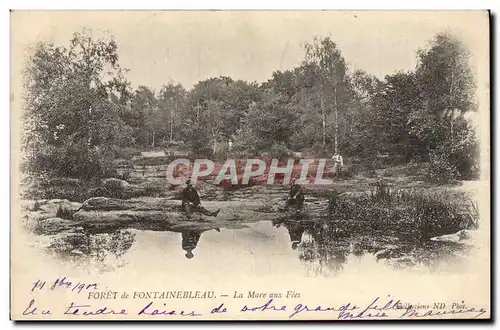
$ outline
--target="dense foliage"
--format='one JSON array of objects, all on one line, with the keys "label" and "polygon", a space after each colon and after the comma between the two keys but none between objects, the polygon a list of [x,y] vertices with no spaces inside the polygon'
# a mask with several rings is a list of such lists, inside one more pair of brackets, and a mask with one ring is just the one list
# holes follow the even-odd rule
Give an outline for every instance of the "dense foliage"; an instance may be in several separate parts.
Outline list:
[{"label": "dense foliage", "polygon": [[182,147],[196,154],[212,157],[222,154],[235,153],[242,155],[269,153],[284,156],[293,151],[311,155],[332,155],[336,146],[344,156],[369,160],[381,155],[390,155],[395,162],[430,161],[429,179],[440,181],[473,178],[477,173],[477,140],[464,114],[475,110],[473,77],[468,64],[468,53],[460,41],[448,34],[438,34],[427,48],[418,52],[419,64],[414,71],[392,73],[381,80],[363,71],[351,72],[339,48],[331,38],[315,39],[306,45],[303,64],[290,70],[273,72],[269,80],[260,84],[224,77],[202,80],[189,90],[174,82],[167,82],[158,92],[144,85],[133,92],[119,65],[118,46],[111,36],[95,37],[90,30],[74,34],[68,48],[50,43],[40,43],[34,46],[27,60],[25,75],[25,171],[40,176],[86,179],[105,177],[113,159],[122,157],[127,148],[159,148]]}]

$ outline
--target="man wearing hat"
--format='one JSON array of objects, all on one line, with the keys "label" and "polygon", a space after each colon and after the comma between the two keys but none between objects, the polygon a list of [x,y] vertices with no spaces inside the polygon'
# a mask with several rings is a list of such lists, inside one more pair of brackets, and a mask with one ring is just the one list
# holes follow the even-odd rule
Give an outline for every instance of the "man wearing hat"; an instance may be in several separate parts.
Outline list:
[{"label": "man wearing hat", "polygon": [[285,209],[293,205],[299,210],[303,208],[304,201],[305,199],[303,189],[300,185],[296,183],[296,178],[292,179],[292,180],[290,189],[288,199],[285,206]]},{"label": "man wearing hat", "polygon": [[189,217],[193,211],[199,212],[205,215],[210,216],[217,216],[220,210],[220,209],[214,212],[211,212],[207,210],[201,205],[200,198],[196,190],[193,186],[189,178],[186,182],[187,186],[183,190],[181,194],[182,206],[184,211],[187,215]]}]

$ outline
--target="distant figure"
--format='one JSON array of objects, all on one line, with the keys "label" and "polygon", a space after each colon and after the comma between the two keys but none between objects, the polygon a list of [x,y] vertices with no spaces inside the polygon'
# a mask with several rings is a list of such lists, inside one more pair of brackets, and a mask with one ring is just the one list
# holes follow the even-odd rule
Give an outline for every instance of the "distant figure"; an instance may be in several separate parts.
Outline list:
[{"label": "distant figure", "polygon": [[285,209],[287,209],[291,206],[295,206],[298,210],[302,210],[304,202],[305,199],[303,189],[299,184],[297,184],[295,179],[293,179],[290,189],[288,199],[285,206]]},{"label": "distant figure", "polygon": [[343,162],[343,158],[337,151],[332,158],[334,162],[333,172],[335,176],[339,176],[344,165]]},{"label": "distant figure", "polygon": [[193,211],[199,212],[205,215],[210,216],[216,217],[219,213],[220,209],[214,212],[211,212],[205,209],[201,204],[199,196],[195,188],[191,185],[191,180],[187,180],[186,184],[188,185],[184,188],[181,194],[182,206],[184,211],[189,218]]}]

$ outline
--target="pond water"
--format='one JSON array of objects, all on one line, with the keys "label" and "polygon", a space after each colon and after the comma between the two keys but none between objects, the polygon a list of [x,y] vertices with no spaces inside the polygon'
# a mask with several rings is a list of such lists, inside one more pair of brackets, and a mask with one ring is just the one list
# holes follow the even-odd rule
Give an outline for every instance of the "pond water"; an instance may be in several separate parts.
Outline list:
[{"label": "pond water", "polygon": [[385,269],[402,269],[418,272],[459,272],[463,270],[461,265],[467,258],[467,249],[456,244],[441,242],[421,242],[395,236],[388,233],[378,235],[358,233],[347,234],[333,222],[286,220],[281,222],[261,221],[247,223],[239,229],[219,228],[204,230],[189,229],[176,232],[172,231],[120,230],[110,234],[76,235],[66,235],[52,243],[49,250],[70,262],[75,262],[81,265],[85,261],[98,265],[106,272],[121,268],[120,272],[133,273],[138,270],[151,274],[167,272],[182,277],[197,273],[213,278],[244,276],[269,275],[273,276],[292,275],[303,277],[313,277],[317,276],[330,277],[347,273],[359,274],[366,270]]}]

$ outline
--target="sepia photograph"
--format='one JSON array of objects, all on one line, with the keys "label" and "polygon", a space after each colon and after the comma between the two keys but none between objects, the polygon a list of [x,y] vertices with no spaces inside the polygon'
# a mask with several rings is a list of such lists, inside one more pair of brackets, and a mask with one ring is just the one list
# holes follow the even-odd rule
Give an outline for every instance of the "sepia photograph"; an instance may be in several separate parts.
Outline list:
[{"label": "sepia photograph", "polygon": [[482,11],[10,11],[11,62],[11,320],[275,320],[490,319],[490,12]]}]

